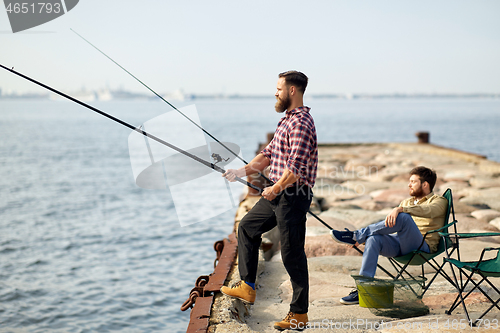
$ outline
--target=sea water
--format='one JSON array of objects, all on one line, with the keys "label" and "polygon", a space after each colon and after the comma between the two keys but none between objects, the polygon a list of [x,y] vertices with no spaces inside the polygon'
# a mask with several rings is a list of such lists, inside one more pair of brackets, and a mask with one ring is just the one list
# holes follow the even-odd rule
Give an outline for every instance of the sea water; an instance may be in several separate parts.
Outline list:
[{"label": "sea water", "polygon": [[[158,331],[185,332],[190,312],[180,312],[180,305],[187,299],[197,277],[212,273],[215,254],[212,250],[213,243],[232,232],[235,208],[207,221],[180,227],[169,190],[146,190],[136,186],[131,168],[127,140],[131,130],[78,105],[63,101],[22,101],[0,100],[0,332],[43,332],[153,332]],[[492,160],[500,161],[500,99],[423,99],[361,100],[311,99],[306,101],[315,119],[319,142],[416,142],[415,131],[429,131],[432,143],[485,155]],[[203,127],[220,140],[239,144],[244,159],[251,160],[268,132],[273,132],[281,115],[274,112],[274,99],[232,99],[185,101],[176,103],[178,107],[195,104]],[[166,112],[176,112],[160,101],[110,101],[91,104],[135,126]],[[193,127],[189,130],[181,129],[179,136],[200,130]],[[192,202],[193,209],[197,210],[197,202]]]}]

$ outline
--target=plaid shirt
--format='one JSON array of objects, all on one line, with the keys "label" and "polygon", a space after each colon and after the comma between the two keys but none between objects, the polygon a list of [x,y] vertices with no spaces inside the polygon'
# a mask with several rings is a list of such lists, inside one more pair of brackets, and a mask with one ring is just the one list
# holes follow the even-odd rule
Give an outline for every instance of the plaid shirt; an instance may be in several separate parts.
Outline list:
[{"label": "plaid shirt", "polygon": [[282,176],[285,170],[288,169],[294,174],[300,177],[298,181],[299,185],[305,184],[312,188],[314,186],[317,172],[318,157],[316,131],[313,118],[309,113],[310,107],[299,107],[290,111],[286,110],[286,116],[281,119],[278,125],[273,139],[261,153],[270,160],[270,172],[269,177],[273,182],[277,182]]}]

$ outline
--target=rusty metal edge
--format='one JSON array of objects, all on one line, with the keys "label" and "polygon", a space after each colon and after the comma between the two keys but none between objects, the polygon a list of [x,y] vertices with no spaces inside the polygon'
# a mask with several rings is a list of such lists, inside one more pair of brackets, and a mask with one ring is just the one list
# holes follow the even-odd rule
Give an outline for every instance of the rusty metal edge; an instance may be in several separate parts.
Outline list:
[{"label": "rusty metal edge", "polygon": [[224,239],[224,247],[220,257],[218,263],[213,272],[210,276],[209,282],[205,285],[204,290],[206,292],[218,292],[223,285],[232,266],[236,257],[237,247],[237,241],[234,233],[230,235],[229,234],[228,239]]},{"label": "rusty metal edge", "polygon": [[214,296],[209,296],[207,297],[198,297],[192,310],[190,314],[190,321],[186,333],[206,332],[208,329],[211,310],[214,298]]},{"label": "rusty metal edge", "polygon": [[235,233],[231,233],[227,238],[223,240],[224,246],[218,262],[213,273],[209,275],[209,280],[203,288],[203,297],[197,297],[190,314],[190,321],[186,333],[194,333],[207,332],[209,325],[209,321],[213,302],[216,292],[219,292],[220,288],[225,282],[235,260],[237,251],[237,241]]}]

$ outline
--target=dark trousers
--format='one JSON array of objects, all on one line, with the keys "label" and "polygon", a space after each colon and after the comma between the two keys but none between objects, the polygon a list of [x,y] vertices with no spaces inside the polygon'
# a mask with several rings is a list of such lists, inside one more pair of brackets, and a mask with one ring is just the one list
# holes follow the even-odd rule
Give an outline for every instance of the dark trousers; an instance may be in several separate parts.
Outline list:
[{"label": "dark trousers", "polygon": [[309,283],[307,261],[304,248],[306,224],[306,214],[310,206],[312,195],[311,189],[306,185],[298,187],[291,187],[282,192],[278,197],[271,201],[261,198],[256,204],[244,217],[240,222],[238,230],[238,251],[239,259],[238,263],[241,280],[255,284],[257,271],[259,249],[261,242],[261,235],[277,226],[280,232],[281,252],[283,264],[290,277],[293,291],[293,295],[289,310],[299,314],[308,313],[308,305]]}]

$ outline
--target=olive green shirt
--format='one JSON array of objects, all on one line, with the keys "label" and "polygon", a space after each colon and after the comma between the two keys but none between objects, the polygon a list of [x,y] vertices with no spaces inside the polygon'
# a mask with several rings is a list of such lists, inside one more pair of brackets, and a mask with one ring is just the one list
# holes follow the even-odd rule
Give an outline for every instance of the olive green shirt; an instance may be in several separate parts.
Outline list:
[{"label": "olive green shirt", "polygon": [[[410,214],[423,236],[426,232],[440,228],[445,225],[445,216],[447,212],[448,200],[441,196],[435,194],[432,192],[415,203],[415,197],[408,198],[400,203],[399,207],[403,207],[403,212]],[[431,252],[436,252],[439,241],[439,236],[437,232],[428,235],[425,239],[430,248]]]}]

